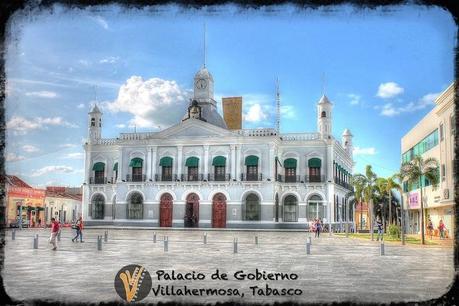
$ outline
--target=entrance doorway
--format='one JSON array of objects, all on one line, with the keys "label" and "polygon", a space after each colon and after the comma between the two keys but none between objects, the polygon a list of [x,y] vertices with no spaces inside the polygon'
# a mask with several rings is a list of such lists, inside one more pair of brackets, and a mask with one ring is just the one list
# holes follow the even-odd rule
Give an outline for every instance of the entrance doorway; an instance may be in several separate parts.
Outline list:
[{"label": "entrance doorway", "polygon": [[226,226],[226,197],[225,195],[221,193],[217,193],[213,198],[212,211],[212,227],[215,228],[225,228]]},{"label": "entrance doorway", "polygon": [[194,193],[192,193],[187,196],[185,209],[184,224],[185,227],[198,227],[199,223],[199,196]]},{"label": "entrance doorway", "polygon": [[161,196],[160,201],[160,227],[172,227],[172,210],[173,200],[172,196],[168,193],[166,193]]}]

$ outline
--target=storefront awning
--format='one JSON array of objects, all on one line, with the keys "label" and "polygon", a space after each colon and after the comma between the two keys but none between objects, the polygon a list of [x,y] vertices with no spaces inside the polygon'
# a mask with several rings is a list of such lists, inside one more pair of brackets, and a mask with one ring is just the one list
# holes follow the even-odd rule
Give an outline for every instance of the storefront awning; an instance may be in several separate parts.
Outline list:
[{"label": "storefront awning", "polygon": [[258,164],[258,159],[260,159],[256,156],[252,155],[248,156],[247,156],[245,160],[245,165],[248,166],[257,166]]},{"label": "storefront awning", "polygon": [[225,166],[226,164],[226,157],[222,156],[218,156],[214,158],[212,164],[214,166]]},{"label": "storefront awning", "polygon": [[143,163],[143,160],[140,158],[133,158],[130,163],[129,166],[129,167],[136,168],[141,168]]},{"label": "storefront awning", "polygon": [[297,166],[297,160],[293,158],[289,158],[285,160],[284,161],[284,167],[287,168],[296,168]]},{"label": "storefront awning", "polygon": [[185,166],[188,167],[198,167],[199,163],[199,158],[195,157],[191,157],[187,158]]},{"label": "storefront awning", "polygon": [[321,160],[318,158],[313,158],[308,160],[308,167],[313,168],[320,168],[321,166]]},{"label": "storefront awning", "polygon": [[162,157],[160,160],[160,161],[159,165],[162,166],[168,167],[172,167],[172,165],[173,159],[170,157]]},{"label": "storefront awning", "polygon": [[116,162],[113,167],[113,171],[118,171],[118,162]]},{"label": "storefront awning", "polygon": [[98,162],[94,164],[92,170],[95,171],[104,171],[105,167],[105,164],[101,162]]}]

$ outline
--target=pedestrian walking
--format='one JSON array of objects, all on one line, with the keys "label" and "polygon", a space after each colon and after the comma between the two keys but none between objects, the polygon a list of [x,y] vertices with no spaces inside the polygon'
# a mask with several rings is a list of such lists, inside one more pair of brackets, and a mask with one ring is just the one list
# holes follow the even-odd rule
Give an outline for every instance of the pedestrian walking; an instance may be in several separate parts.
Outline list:
[{"label": "pedestrian walking", "polygon": [[320,236],[320,232],[322,228],[322,225],[320,220],[318,219],[317,218],[316,227],[316,237],[319,238]]},{"label": "pedestrian walking", "polygon": [[434,227],[432,222],[430,218],[428,219],[427,230],[429,236],[430,234],[430,239],[432,240],[433,233]]},{"label": "pedestrian walking", "polygon": [[438,228],[439,230],[440,239],[444,239],[445,237],[444,233],[445,231],[445,226],[442,220],[443,219],[440,219]]},{"label": "pedestrian walking", "polygon": [[51,224],[51,234],[49,239],[49,243],[53,245],[52,251],[53,250],[57,250],[57,241],[56,243],[57,236],[60,230],[60,225],[58,221],[54,218],[51,218],[52,223]]},{"label": "pedestrian walking", "polygon": [[82,217],[80,216],[75,225],[76,225],[76,235],[73,239],[72,237],[72,242],[76,242],[78,241],[78,237],[80,238],[80,242],[84,242],[82,237],[83,223]]},{"label": "pedestrian walking", "polygon": [[381,242],[383,239],[383,223],[379,220],[381,219],[377,219],[376,223],[378,232],[377,239],[378,242],[381,237]]}]

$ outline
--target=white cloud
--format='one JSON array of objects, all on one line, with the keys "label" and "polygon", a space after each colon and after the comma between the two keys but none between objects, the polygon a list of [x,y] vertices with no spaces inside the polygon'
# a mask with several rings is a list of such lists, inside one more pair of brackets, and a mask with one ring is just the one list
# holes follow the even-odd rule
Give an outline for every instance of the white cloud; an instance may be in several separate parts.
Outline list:
[{"label": "white cloud", "polygon": [[191,92],[182,88],[174,81],[165,80],[158,78],[153,78],[146,80],[139,76],[132,76],[120,87],[117,99],[112,102],[107,102],[101,103],[102,107],[112,112],[123,112],[130,113],[135,116],[128,124],[140,127],[152,127],[156,128],[157,126],[166,127],[179,122],[185,113],[189,98],[191,97]]},{"label": "white cloud", "polygon": [[14,153],[8,153],[6,156],[6,161],[10,162],[14,162],[23,160],[26,158],[23,156],[21,156]]},{"label": "white cloud", "polygon": [[386,83],[381,83],[379,86],[376,96],[383,98],[391,98],[403,93],[404,89],[394,82],[388,82]]},{"label": "white cloud", "polygon": [[261,105],[257,103],[251,106],[250,107],[248,111],[248,112],[243,115],[244,120],[250,122],[257,122],[261,121],[266,120],[268,116],[263,112]]},{"label": "white cloud", "polygon": [[83,66],[87,66],[86,67],[92,64],[91,63],[91,62],[85,59],[82,59],[78,60],[78,63]]},{"label": "white cloud", "polygon": [[85,105],[86,104],[82,103],[76,106],[78,107],[76,108],[81,109],[85,107]]},{"label": "white cloud", "polygon": [[293,106],[291,105],[284,105],[280,107],[280,112],[282,119],[295,119],[296,117],[296,112]]},{"label": "white cloud", "polygon": [[374,147],[362,148],[358,147],[354,147],[353,152],[354,155],[375,155],[377,153],[375,148]]},{"label": "white cloud", "polygon": [[22,148],[25,152],[30,153],[32,153],[40,151],[39,148],[36,147],[32,145],[24,145]]},{"label": "white cloud", "polygon": [[65,159],[83,159],[84,155],[84,154],[80,152],[77,152],[73,153],[69,153],[65,155],[62,157],[60,158]]},{"label": "white cloud", "polygon": [[99,62],[101,64],[113,64],[119,61],[120,58],[119,57],[109,56],[109,57],[101,59]]},{"label": "white cloud", "polygon": [[433,106],[435,100],[440,93],[430,93],[425,95],[415,102],[410,102],[404,106],[398,106],[400,107],[395,106],[391,103],[388,103],[383,106],[380,113],[381,115],[390,117],[398,115],[402,113],[412,112],[423,109],[430,106]]},{"label": "white cloud", "polygon": [[54,98],[58,97],[58,94],[56,92],[48,91],[38,91],[34,92],[26,92],[25,95],[28,96],[43,98]]},{"label": "white cloud", "polygon": [[361,97],[360,95],[352,94],[348,94],[347,96],[350,100],[350,104],[352,105],[356,105],[360,104]]},{"label": "white cloud", "polygon": [[76,144],[68,143],[67,144],[63,144],[59,145],[59,147],[64,148],[70,148],[78,146]]},{"label": "white cloud", "polygon": [[118,128],[126,128],[126,124],[116,124],[115,126]]},{"label": "white cloud", "polygon": [[50,126],[62,126],[66,127],[77,128],[78,126],[74,124],[67,122],[61,117],[53,117],[47,118],[37,117],[32,119],[28,119],[20,116],[13,116],[6,124],[7,129],[14,131],[14,133],[23,135],[27,133],[32,130],[42,129],[46,129]]},{"label": "white cloud", "polygon": [[102,17],[98,15],[98,16],[89,17],[92,19],[97,23],[103,28],[106,30],[110,29],[109,28],[108,22]]},{"label": "white cloud", "polygon": [[65,173],[69,174],[70,173],[74,173],[75,171],[72,167],[66,166],[47,166],[36,170],[34,170],[30,176],[32,177],[36,177],[41,176],[47,174],[61,174]]}]

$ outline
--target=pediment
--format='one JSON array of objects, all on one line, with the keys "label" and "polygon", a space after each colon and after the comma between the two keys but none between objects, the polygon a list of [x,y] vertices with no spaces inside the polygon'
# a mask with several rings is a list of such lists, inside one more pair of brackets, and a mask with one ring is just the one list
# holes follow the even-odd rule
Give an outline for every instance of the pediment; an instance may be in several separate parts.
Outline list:
[{"label": "pediment", "polygon": [[237,136],[237,134],[209,123],[200,120],[194,119],[188,119],[178,124],[160,132],[157,136],[160,138],[179,138],[194,137],[192,138],[201,137],[230,137]]}]

